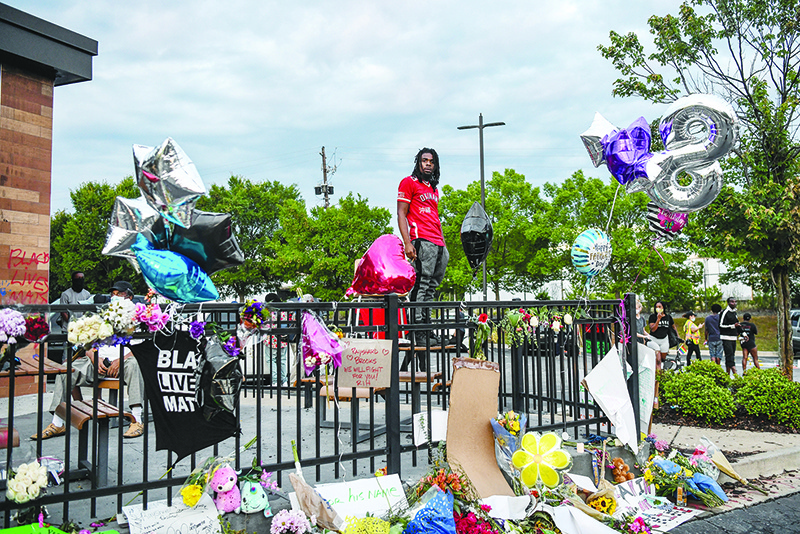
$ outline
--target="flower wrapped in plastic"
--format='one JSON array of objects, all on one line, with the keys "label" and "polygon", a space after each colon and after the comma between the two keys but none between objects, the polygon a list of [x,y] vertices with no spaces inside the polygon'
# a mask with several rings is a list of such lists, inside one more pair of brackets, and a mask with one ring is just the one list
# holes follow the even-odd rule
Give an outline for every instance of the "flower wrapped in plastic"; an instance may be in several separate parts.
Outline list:
[{"label": "flower wrapped in plastic", "polygon": [[24,337],[28,342],[37,343],[43,342],[47,335],[49,335],[50,331],[49,325],[46,319],[42,315],[38,314],[36,315],[31,315],[25,318],[25,330]]},{"label": "flower wrapped in plastic", "polygon": [[223,460],[217,457],[208,457],[202,465],[193,470],[179,490],[179,492],[185,505],[191,507],[196,506],[203,494],[210,491],[208,489],[208,481],[210,478],[210,474]]},{"label": "flower wrapped in plastic", "polygon": [[137,303],[135,306],[135,320],[146,327],[149,332],[156,332],[165,328],[167,324],[171,319],[170,314],[162,311],[159,304],[155,303],[151,304]]},{"label": "flower wrapped in plastic", "polygon": [[111,302],[104,306],[99,313],[102,318],[111,326],[113,333],[122,336],[130,336],[135,330],[139,322],[137,319],[137,308],[133,301],[123,298],[112,298]]},{"label": "flower wrapped in plastic", "polygon": [[69,321],[67,337],[69,343],[76,345],[87,346],[101,339],[110,338],[114,333],[112,326],[100,315],[91,313],[87,313],[77,319]]},{"label": "flower wrapped in plastic", "polygon": [[475,341],[472,352],[470,356],[475,359],[484,360],[486,359],[483,349],[483,345],[489,338],[491,331],[491,321],[490,321],[487,313],[482,313],[477,316],[471,316],[467,321],[476,325]]},{"label": "flower wrapped in plastic", "polygon": [[414,517],[408,524],[402,534],[456,534],[456,528],[454,516],[454,497],[450,491],[445,492],[437,487],[431,487],[419,501],[424,503],[423,508],[417,511]]},{"label": "flower wrapped in plastic", "polygon": [[518,470],[513,466],[512,457],[515,452],[520,449],[523,436],[527,420],[527,415],[509,411],[490,421],[493,430],[495,441],[495,454],[498,465],[507,475],[513,479],[519,475]]},{"label": "flower wrapped in plastic", "polygon": [[17,338],[25,334],[25,319],[22,314],[15,310],[8,308],[0,309],[0,343],[4,343],[13,344],[17,342]]},{"label": "flower wrapped in plastic", "polygon": [[245,302],[244,306],[241,307],[239,313],[240,321],[237,327],[237,336],[242,346],[246,345],[247,341],[254,333],[264,330],[268,330],[271,326],[270,318],[271,314],[270,310],[266,303],[250,299]]},{"label": "flower wrapped in plastic", "polygon": [[14,476],[8,481],[6,495],[8,499],[18,503],[23,504],[36,499],[40,496],[42,491],[48,484],[46,468],[35,461],[27,464],[23,463],[14,471]]},{"label": "flower wrapped in plastic", "polygon": [[326,366],[331,363],[335,369],[341,365],[343,348],[339,340],[313,312],[304,309],[302,316],[302,331],[301,344],[303,363],[306,376],[310,376],[318,367]]}]

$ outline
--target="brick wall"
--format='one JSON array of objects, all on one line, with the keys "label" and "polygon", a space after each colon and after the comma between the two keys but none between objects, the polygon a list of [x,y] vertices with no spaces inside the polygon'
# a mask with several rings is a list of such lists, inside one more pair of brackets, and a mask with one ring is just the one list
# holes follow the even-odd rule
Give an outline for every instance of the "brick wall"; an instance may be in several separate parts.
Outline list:
[{"label": "brick wall", "polygon": [[48,302],[49,280],[48,275],[50,243],[50,198],[53,92],[53,80],[6,64],[0,64],[0,304],[36,304]]}]

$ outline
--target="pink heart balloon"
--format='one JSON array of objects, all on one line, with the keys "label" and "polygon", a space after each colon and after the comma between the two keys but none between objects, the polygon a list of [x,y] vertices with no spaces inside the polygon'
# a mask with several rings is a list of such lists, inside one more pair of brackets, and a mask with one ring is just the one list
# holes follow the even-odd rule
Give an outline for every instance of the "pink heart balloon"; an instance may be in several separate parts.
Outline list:
[{"label": "pink heart balloon", "polygon": [[356,272],[351,286],[346,292],[346,297],[358,294],[365,295],[371,295],[395,293],[402,294],[408,293],[413,287],[416,279],[416,274],[413,267],[405,258],[403,244],[398,236],[387,234],[376,239],[362,258]]}]

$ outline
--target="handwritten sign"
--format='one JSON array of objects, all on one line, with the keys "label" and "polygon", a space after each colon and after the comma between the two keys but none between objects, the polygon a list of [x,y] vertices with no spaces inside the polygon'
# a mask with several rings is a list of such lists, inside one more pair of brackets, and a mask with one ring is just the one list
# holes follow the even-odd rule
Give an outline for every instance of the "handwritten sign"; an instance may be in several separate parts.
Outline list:
[{"label": "handwritten sign", "polygon": [[343,338],[341,342],[344,348],[342,355],[342,364],[339,368],[339,388],[366,387],[390,387],[391,379],[390,373],[391,369],[392,345],[392,340]]},{"label": "handwritten sign", "polygon": [[[335,509],[338,515],[342,518],[352,516],[359,518],[366,517],[367,513],[373,516],[380,516],[391,509],[404,509],[408,507],[398,474],[379,477],[373,477],[340,483],[322,484],[315,486],[316,491]],[[290,492],[289,496],[293,509],[299,509],[295,494]]]},{"label": "handwritten sign", "polygon": [[165,500],[148,503],[148,510],[143,510],[141,504],[123,507],[123,511],[128,521],[130,534],[149,534],[153,533],[162,534],[188,532],[195,534],[218,534],[220,527],[218,512],[212,499],[208,494],[204,494],[196,506],[192,508],[185,506],[180,498],[173,502],[173,506],[167,506],[167,501]]}]

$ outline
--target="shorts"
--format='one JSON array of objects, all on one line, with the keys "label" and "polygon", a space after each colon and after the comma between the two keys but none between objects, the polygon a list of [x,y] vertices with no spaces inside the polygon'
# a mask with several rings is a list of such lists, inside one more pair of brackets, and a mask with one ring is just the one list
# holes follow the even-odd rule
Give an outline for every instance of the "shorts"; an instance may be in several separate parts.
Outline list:
[{"label": "shorts", "polygon": [[711,359],[722,359],[723,355],[723,348],[722,341],[708,341],[708,347]]},{"label": "shorts", "polygon": [[723,350],[725,357],[725,363],[727,368],[731,368],[736,366],[735,360],[736,346],[736,340],[722,340]]},{"label": "shorts", "polygon": [[659,338],[651,336],[648,346],[659,352],[663,355],[669,354],[669,337]]}]

